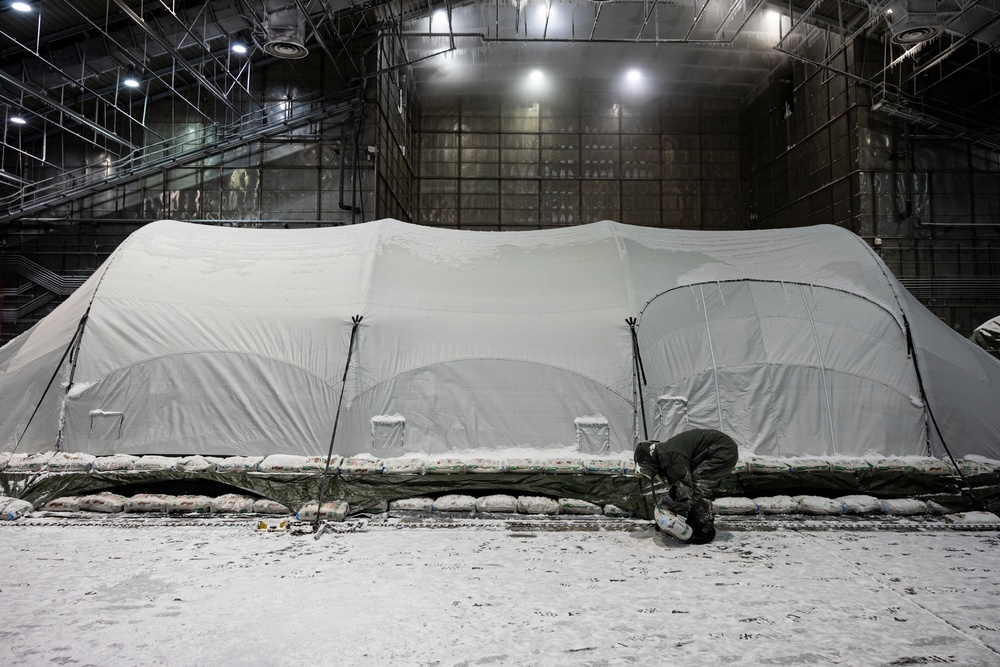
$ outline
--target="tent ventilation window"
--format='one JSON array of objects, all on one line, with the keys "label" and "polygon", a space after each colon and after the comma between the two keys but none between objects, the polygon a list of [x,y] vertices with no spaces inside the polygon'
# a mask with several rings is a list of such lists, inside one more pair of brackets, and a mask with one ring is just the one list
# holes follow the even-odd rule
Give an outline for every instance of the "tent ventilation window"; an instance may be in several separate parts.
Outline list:
[{"label": "tent ventilation window", "polygon": [[90,412],[90,425],[89,438],[92,440],[119,440],[121,436],[123,417],[123,412],[111,412],[100,410],[95,410]]},{"label": "tent ventilation window", "polygon": [[580,451],[587,452],[605,452],[610,451],[610,432],[608,419],[602,415],[577,417],[574,421],[576,432],[576,443]]},{"label": "tent ventilation window", "polygon": [[374,450],[403,450],[406,419],[403,415],[396,414],[394,415],[378,415],[371,418],[372,446]]}]

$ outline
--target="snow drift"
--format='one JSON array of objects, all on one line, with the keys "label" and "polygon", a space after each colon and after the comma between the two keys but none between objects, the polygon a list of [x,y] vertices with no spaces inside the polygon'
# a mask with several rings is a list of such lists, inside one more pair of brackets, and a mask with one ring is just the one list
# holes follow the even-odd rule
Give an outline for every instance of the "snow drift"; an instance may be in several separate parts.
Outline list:
[{"label": "snow drift", "polygon": [[[750,452],[768,456],[933,455],[978,454],[1000,459],[1000,363],[948,328],[907,293],[863,241],[846,230],[828,226],[753,232],[700,232],[637,228],[607,221],[568,229],[493,233],[435,229],[386,220],[349,227],[305,230],[248,230],[159,221],[131,235],[82,287],[39,324],[0,350],[0,450],[29,453],[55,450],[87,454],[257,456],[272,454],[326,456],[342,387],[343,399],[334,452],[346,457],[368,452],[378,457],[526,447],[545,452],[629,452],[636,437],[662,439],[687,428],[710,427],[730,432]],[[362,316],[345,379],[353,316]],[[637,318],[637,365],[627,318]]]}]

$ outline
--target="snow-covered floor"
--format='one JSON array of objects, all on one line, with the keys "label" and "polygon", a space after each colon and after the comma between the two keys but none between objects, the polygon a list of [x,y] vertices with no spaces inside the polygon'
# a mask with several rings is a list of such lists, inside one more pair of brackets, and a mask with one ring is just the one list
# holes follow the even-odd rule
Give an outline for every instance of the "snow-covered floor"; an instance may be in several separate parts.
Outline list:
[{"label": "snow-covered floor", "polygon": [[0,530],[0,665],[624,665],[924,665],[1000,666],[1000,539],[997,532],[927,531],[724,530],[713,545],[684,546],[645,528],[596,532],[532,530],[531,525],[401,529],[373,524],[364,532],[302,536],[254,531],[251,520],[196,526],[105,526],[5,525]]}]

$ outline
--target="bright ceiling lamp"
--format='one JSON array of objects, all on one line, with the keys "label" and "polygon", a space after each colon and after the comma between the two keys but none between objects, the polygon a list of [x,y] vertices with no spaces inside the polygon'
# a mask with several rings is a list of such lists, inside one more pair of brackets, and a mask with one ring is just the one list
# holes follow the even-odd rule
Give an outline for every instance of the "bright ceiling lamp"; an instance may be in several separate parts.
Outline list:
[{"label": "bright ceiling lamp", "polygon": [[630,69],[626,74],[626,81],[631,85],[635,85],[639,84],[642,80],[642,73],[637,69]]},{"label": "bright ceiling lamp", "polygon": [[233,43],[231,46],[231,51],[236,54],[241,55],[246,54],[248,50],[244,44],[240,43]]},{"label": "bright ceiling lamp", "polygon": [[23,116],[15,114],[10,117],[10,122],[19,125],[23,125],[27,123],[26,119]]},{"label": "bright ceiling lamp", "polygon": [[16,2],[12,2],[10,6],[16,11],[26,13],[32,11],[32,6],[27,3],[18,1]]},{"label": "bright ceiling lamp", "polygon": [[135,77],[129,74],[123,81],[123,85],[130,88],[138,88],[140,84],[139,80]]},{"label": "bright ceiling lamp", "polygon": [[443,9],[439,9],[434,11],[431,17],[431,32],[436,33],[448,33],[450,28],[448,12]]}]

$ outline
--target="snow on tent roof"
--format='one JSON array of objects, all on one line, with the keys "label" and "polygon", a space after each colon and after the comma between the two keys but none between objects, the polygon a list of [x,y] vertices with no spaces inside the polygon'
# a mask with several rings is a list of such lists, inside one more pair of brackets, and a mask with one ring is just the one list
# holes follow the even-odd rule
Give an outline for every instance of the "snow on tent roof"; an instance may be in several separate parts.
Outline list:
[{"label": "snow on tent roof", "polygon": [[[437,229],[384,220],[348,227],[296,230],[233,229],[160,220],[132,234],[81,288],[36,326],[0,350],[0,401],[6,408],[0,430],[0,450],[34,452],[58,449],[96,454],[325,454],[330,442],[355,314],[363,316],[347,376],[334,453],[385,456],[518,447],[554,451],[573,447],[576,418],[602,416],[608,420],[611,451],[630,452],[635,436],[662,439],[687,428],[716,427],[733,434],[747,450],[766,455],[943,454],[943,442],[957,457],[970,452],[1000,459],[1000,363],[941,323],[905,291],[861,238],[833,226],[750,232],[700,232],[640,228],[607,221],[571,228],[521,232],[476,232]],[[404,417],[404,437],[373,440],[372,417],[391,414]],[[645,382],[636,401],[632,339],[625,319],[635,317]],[[388,442],[399,451],[377,450]]]}]

